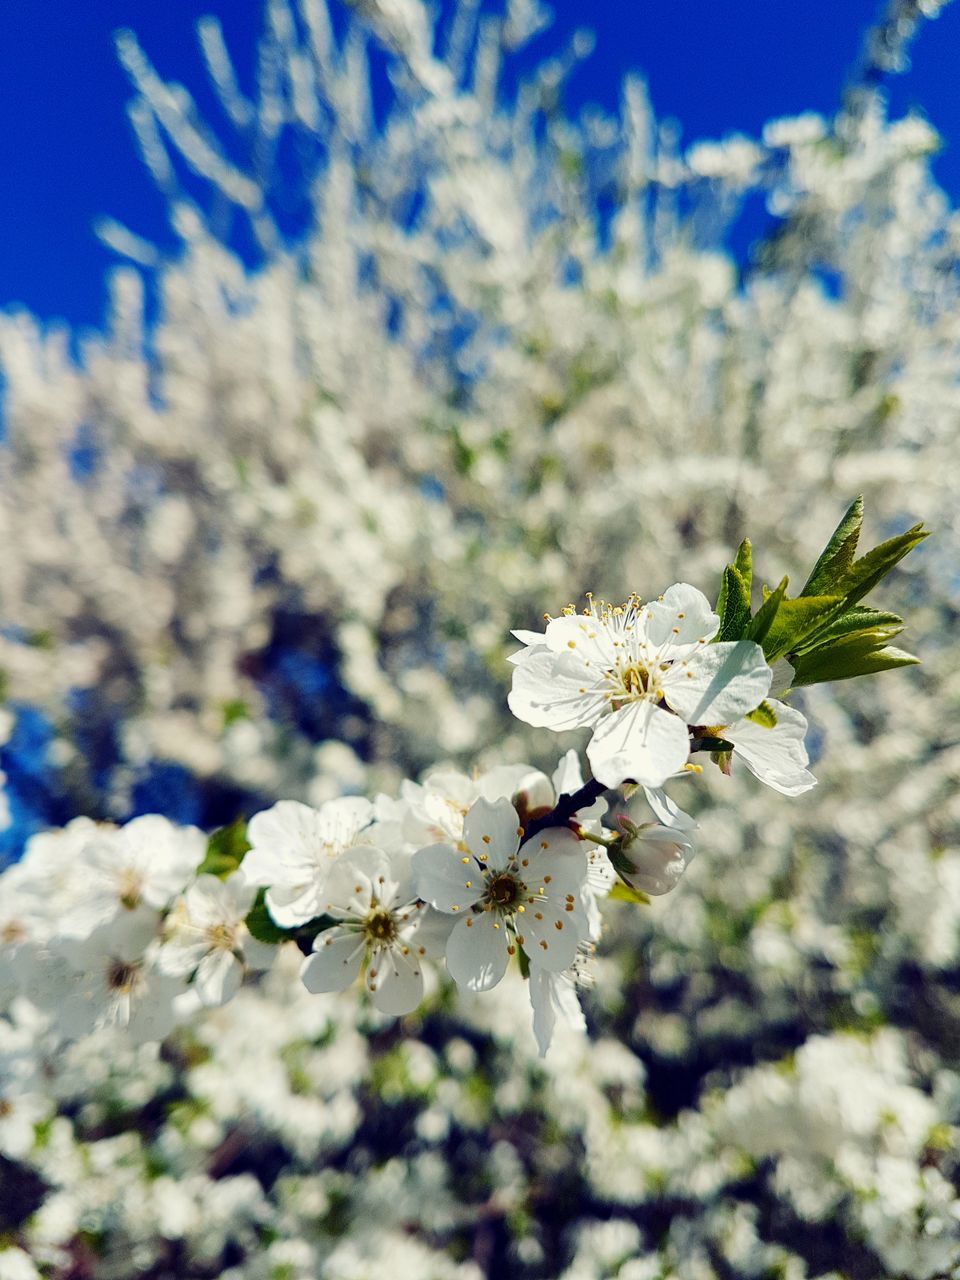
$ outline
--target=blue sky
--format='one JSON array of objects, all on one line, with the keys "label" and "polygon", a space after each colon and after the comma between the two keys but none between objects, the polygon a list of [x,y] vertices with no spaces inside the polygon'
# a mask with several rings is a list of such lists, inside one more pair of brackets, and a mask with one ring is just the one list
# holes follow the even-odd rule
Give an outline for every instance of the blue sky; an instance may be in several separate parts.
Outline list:
[{"label": "blue sky", "polygon": [[[104,299],[103,275],[113,259],[92,234],[95,218],[109,213],[159,243],[166,239],[163,203],[138,159],[123,108],[131,93],[113,51],[112,34],[118,27],[132,26],[162,73],[197,88],[203,77],[192,26],[200,15],[214,12],[221,18],[242,76],[252,72],[254,40],[260,24],[260,0],[88,0],[50,5],[49,0],[18,0],[0,6],[0,287],[0,307],[22,304],[46,319],[63,318],[80,327],[100,324]],[[679,119],[686,140],[738,131],[756,133],[765,119],[807,109],[832,110],[864,25],[876,14],[879,0],[685,0],[681,3],[649,0],[555,0],[556,25],[531,46],[530,61],[549,55],[580,24],[597,32],[596,50],[571,84],[570,106],[593,102],[613,108],[623,73],[637,69],[647,76],[657,113]],[[944,136],[947,146],[935,164],[938,177],[955,199],[960,191],[960,97],[956,70],[960,41],[960,3],[925,28],[914,49],[912,70],[891,85],[894,112],[919,105]]]}]

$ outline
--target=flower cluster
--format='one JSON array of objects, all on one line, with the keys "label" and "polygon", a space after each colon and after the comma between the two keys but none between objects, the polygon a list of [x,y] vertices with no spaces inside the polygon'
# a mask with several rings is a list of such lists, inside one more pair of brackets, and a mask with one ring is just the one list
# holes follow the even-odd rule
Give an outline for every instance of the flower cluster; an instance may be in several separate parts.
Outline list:
[{"label": "flower cluster", "polygon": [[[576,751],[568,752],[551,778],[528,765],[499,766],[474,777],[442,770],[422,784],[406,783],[399,798],[335,797],[317,808],[289,799],[255,814],[231,847],[208,846],[202,833],[150,814],[117,829],[78,820],[55,839],[40,840],[3,879],[10,882],[1,941],[12,991],[51,1015],[66,1038],[113,1024],[145,1039],[163,1039],[193,1008],[220,1006],[236,995],[246,974],[271,966],[276,943],[293,940],[305,954],[299,977],[312,994],[344,991],[361,978],[374,1007],[387,1015],[410,1015],[423,1001],[430,967],[441,963],[461,991],[481,993],[500,985],[513,959],[527,980],[540,1052],[547,1053],[558,1013],[583,1026],[574,988],[583,978],[601,931],[600,902],[619,880],[643,901],[674,888],[694,853],[694,821],[662,790],[666,781],[703,770],[691,758],[706,749],[726,773],[739,757],[756,777],[789,796],[810,789],[804,715],[779,701],[766,701],[774,675],[764,655],[786,653],[796,681],[865,674],[916,660],[885,645],[891,622],[877,635],[873,611],[851,605],[926,534],[919,526],[854,560],[863,513],[858,498],[828,542],[799,598],[786,596],[787,579],[752,612],[751,546],[746,541],[725,573],[716,612],[698,589],[680,582],[646,605],[634,596],[621,607],[590,601],[580,615],[571,606],[542,633],[515,631],[525,648],[514,657],[510,709],[522,720],[558,730],[592,728],[587,754],[595,776],[584,784]],[[643,790],[655,820],[643,823],[621,814],[616,830],[603,827],[606,789]]]},{"label": "flower cluster", "polygon": [[[26,313],[0,315],[4,433],[0,454],[2,746],[2,855],[25,856],[0,877],[0,1276],[359,1280],[388,1268],[396,1277],[645,1280],[652,1276],[947,1277],[960,1264],[960,1070],[956,992],[960,955],[960,679],[954,653],[960,532],[954,482],[960,383],[958,215],[929,168],[938,140],[926,118],[889,119],[880,80],[939,1],[891,0],[836,116],[769,121],[759,136],[680,146],[631,78],[615,113],[565,117],[557,80],[583,51],[578,41],[515,94],[498,92],[499,67],[543,22],[538,0],[510,0],[503,18],[466,2],[449,32],[433,33],[422,0],[367,0],[331,20],[323,0],[272,0],[258,82],[248,96],[212,20],[199,33],[233,137],[221,147],[183,86],[164,83],[128,34],[121,49],[138,94],[130,114],[184,250],[171,262],[113,223],[103,235],[135,264],[113,275],[108,331],[70,341]],[[888,581],[885,605],[908,615],[923,669],[866,683],[845,677],[892,658],[897,615],[868,609],[851,579],[850,528],[833,543],[834,566],[769,615],[743,548],[687,637],[655,605],[665,582],[711,582],[748,521],[759,571],[803,581],[829,519],[852,491],[864,491],[882,538],[933,512],[938,535]],[[761,703],[702,721],[672,684],[722,644],[773,673]],[[503,702],[510,632],[590,587],[625,606],[586,605],[606,666],[578,669],[541,631],[522,633],[513,718]],[[545,954],[526,925],[540,840],[587,871]],[[595,779],[682,770],[615,803],[590,791],[545,726],[586,750]],[[744,199],[765,204],[775,231],[740,270],[725,253],[725,232]],[[306,159],[303,242],[291,245],[288,163],[271,225],[270,155]],[[226,204],[247,219],[264,257],[255,271],[219,238]],[[394,103],[372,113],[364,32],[390,60]],[[524,833],[488,854],[480,819],[510,804]],[[576,670],[590,717],[563,722],[552,680]],[[582,938],[569,968],[550,970],[546,955],[575,932]],[[464,818],[475,810],[482,849],[470,851]],[[143,266],[158,299],[145,320]]]}]

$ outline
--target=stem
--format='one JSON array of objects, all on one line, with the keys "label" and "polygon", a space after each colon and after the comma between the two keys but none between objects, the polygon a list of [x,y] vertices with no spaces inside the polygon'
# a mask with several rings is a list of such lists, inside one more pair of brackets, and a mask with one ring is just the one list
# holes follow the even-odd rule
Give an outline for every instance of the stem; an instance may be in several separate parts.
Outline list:
[{"label": "stem", "polygon": [[556,827],[568,827],[571,818],[581,809],[588,807],[604,793],[606,789],[597,779],[592,779],[573,793],[560,796],[554,808],[542,816],[535,819],[525,828],[523,840],[527,840],[543,830]]}]

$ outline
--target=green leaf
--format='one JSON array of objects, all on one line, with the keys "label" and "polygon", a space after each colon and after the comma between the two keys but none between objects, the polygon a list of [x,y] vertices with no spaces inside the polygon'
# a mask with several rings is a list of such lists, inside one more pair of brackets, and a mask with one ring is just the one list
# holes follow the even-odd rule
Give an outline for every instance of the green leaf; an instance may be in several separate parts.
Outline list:
[{"label": "green leaf", "polygon": [[745,717],[761,727],[773,729],[777,723],[777,717],[773,708],[768,702],[764,701],[761,705]]},{"label": "green leaf", "polygon": [[903,630],[905,623],[896,613],[875,610],[867,606],[856,606],[846,609],[835,618],[814,632],[797,648],[796,652],[804,653],[820,647],[834,640],[851,634],[869,631],[886,640],[892,639]]},{"label": "green leaf", "polygon": [[610,899],[645,905],[649,905],[651,900],[649,896],[642,892],[631,887],[621,880],[616,880],[613,885],[608,895]]},{"label": "green leaf", "polygon": [[517,955],[519,967],[522,978],[529,979],[530,971],[530,962],[529,957],[523,946],[518,944]]},{"label": "green leaf", "polygon": [[277,944],[289,939],[293,936],[292,932],[281,928],[275,923],[270,915],[265,902],[265,889],[261,888],[258,892],[253,905],[245,920],[248,929],[251,935],[260,942],[271,944]]},{"label": "green leaf", "polygon": [[793,660],[795,670],[793,687],[874,674],[882,671],[919,663],[919,659],[899,649],[886,646],[884,636],[867,631],[844,637]]},{"label": "green leaf", "polygon": [[263,943],[274,944],[289,940],[296,941],[305,949],[302,944],[312,942],[317,934],[334,926],[338,921],[332,916],[322,915],[292,929],[283,928],[274,921],[265,902],[266,889],[260,888],[251,909],[244,920],[252,936]]},{"label": "green leaf", "polygon": [[834,588],[843,592],[849,607],[864,596],[906,555],[929,535],[930,530],[924,530],[921,522],[905,532],[880,544],[851,565]]},{"label": "green leaf", "polygon": [[744,538],[739,547],[733,565],[739,574],[746,588],[749,603],[750,594],[752,586],[752,545],[749,539]]},{"label": "green leaf", "polygon": [[[720,591],[716,606],[716,611],[720,618],[720,625],[714,638],[714,642],[737,640],[742,637],[751,617],[750,582],[746,580],[736,562],[724,568]],[[736,559],[739,561],[743,550],[743,543]]]},{"label": "green leaf", "polygon": [[795,650],[806,637],[833,617],[843,602],[843,597],[836,595],[820,596],[803,596],[792,599],[784,597],[781,601],[762,645],[767,662],[771,664],[779,658]]},{"label": "green leaf", "polygon": [[836,591],[839,580],[843,578],[852,564],[860,534],[863,516],[863,496],[858,496],[850,506],[825,547],[800,593],[801,597],[831,594]]},{"label": "green leaf", "polygon": [[785,575],[774,592],[768,592],[764,587],[764,602],[745,630],[743,638],[762,644],[766,638],[774,621],[780,605],[785,598],[788,579]]},{"label": "green leaf", "polygon": [[198,870],[202,874],[211,874],[224,879],[239,867],[250,846],[246,836],[246,820],[239,818],[232,823],[213,832],[209,838],[205,857]]}]

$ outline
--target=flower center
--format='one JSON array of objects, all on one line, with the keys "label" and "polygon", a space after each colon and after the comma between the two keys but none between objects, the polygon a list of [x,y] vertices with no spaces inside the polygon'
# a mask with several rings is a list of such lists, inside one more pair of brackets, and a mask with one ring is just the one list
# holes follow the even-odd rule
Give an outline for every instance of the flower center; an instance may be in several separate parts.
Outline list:
[{"label": "flower center", "polygon": [[233,950],[235,945],[235,930],[229,926],[221,923],[209,927],[206,932],[207,939],[214,949]]},{"label": "flower center", "polygon": [[643,696],[648,692],[650,681],[650,676],[646,667],[638,663],[628,667],[621,672],[620,678],[625,692],[630,696],[638,698]]},{"label": "flower center", "polygon": [[489,903],[500,911],[510,911],[516,906],[525,890],[525,886],[510,874],[502,873],[492,878],[487,886],[486,898]]},{"label": "flower center", "polygon": [[133,910],[139,905],[142,886],[142,874],[134,868],[125,868],[121,874],[118,887],[120,904],[127,910]]},{"label": "flower center", "polygon": [[137,964],[114,959],[111,963],[106,975],[108,988],[113,992],[124,994],[131,994],[138,984],[140,976],[139,968]]},{"label": "flower center", "polygon": [[17,920],[9,920],[0,931],[0,943],[11,946],[26,940],[27,936],[27,929]]},{"label": "flower center", "polygon": [[368,915],[364,924],[364,933],[369,940],[380,943],[389,943],[395,941],[397,934],[397,927],[391,912],[381,909],[374,911]]}]

